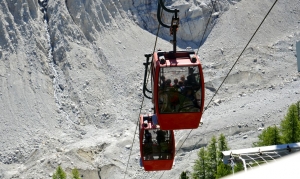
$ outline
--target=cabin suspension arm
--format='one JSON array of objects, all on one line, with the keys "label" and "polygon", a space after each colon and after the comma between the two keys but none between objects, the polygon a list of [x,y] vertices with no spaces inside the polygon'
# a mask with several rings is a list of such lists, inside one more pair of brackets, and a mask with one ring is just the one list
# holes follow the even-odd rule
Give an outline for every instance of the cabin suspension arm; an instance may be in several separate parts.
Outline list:
[{"label": "cabin suspension arm", "polygon": [[148,65],[150,64],[149,59],[152,55],[153,54],[145,54],[146,59],[146,63],[143,63],[143,65],[145,65],[144,81],[143,88],[143,93],[146,98],[151,99],[153,98],[151,97],[149,97],[146,93],[146,91],[150,93],[152,93],[152,91],[148,89],[147,90],[146,82],[148,71]]}]

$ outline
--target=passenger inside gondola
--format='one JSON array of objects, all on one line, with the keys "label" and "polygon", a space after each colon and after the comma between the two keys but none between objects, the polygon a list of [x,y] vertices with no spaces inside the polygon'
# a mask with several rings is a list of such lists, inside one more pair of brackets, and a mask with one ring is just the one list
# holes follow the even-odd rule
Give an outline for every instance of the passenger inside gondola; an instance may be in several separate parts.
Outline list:
[{"label": "passenger inside gondola", "polygon": [[193,68],[189,68],[188,71],[189,75],[187,77],[187,81],[188,85],[196,86],[199,85],[199,84],[196,79],[194,72],[194,69]]},{"label": "passenger inside gondola", "polygon": [[160,76],[160,89],[164,89],[166,85],[164,84],[166,83],[165,76],[161,75],[163,76]]},{"label": "passenger inside gondola", "polygon": [[172,86],[171,83],[171,79],[167,79],[165,83],[165,87],[168,88]]},{"label": "passenger inside gondola", "polygon": [[166,141],[165,140],[165,132],[161,130],[159,130],[156,132],[157,136],[156,139],[159,146],[162,142]]},{"label": "passenger inside gondola", "polygon": [[180,87],[178,83],[179,83],[178,79],[176,77],[173,82],[174,82],[173,87],[177,89]]},{"label": "passenger inside gondola", "polygon": [[155,159],[153,157],[153,147],[152,134],[148,131],[150,130],[145,130],[145,135],[144,139],[145,137],[144,146],[144,156],[146,160],[151,160]]},{"label": "passenger inside gondola", "polygon": [[148,131],[150,130],[145,130],[145,143],[151,143],[152,141],[152,134]]}]

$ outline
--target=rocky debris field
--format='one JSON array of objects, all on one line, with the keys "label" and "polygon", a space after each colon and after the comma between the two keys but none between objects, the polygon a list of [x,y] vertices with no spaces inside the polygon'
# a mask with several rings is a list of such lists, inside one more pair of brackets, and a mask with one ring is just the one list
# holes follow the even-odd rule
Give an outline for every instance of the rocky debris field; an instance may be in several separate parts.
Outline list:
[{"label": "rocky debris field", "polygon": [[[145,53],[151,53],[154,49],[171,50],[172,46],[169,42],[168,29],[163,29],[158,33],[159,37],[155,44],[158,24],[156,18],[156,3],[136,0],[115,1],[111,0],[99,0],[91,2],[84,2],[77,0],[60,1],[34,0],[24,0],[16,3],[8,0],[2,0],[0,4],[0,95],[1,102],[0,129],[1,142],[0,147],[0,179],[21,178],[50,178],[59,164],[69,173],[73,168],[78,168],[84,179],[121,178],[178,178],[183,169],[191,171],[198,149],[208,143],[212,136],[224,133],[231,149],[250,148],[261,130],[271,125],[277,125],[284,117],[290,104],[300,100],[300,76],[297,70],[296,42],[300,40],[300,1],[278,1],[241,56],[239,56],[272,5],[274,1],[219,0],[213,7],[210,1],[166,1],[167,5],[179,8],[181,23],[178,32],[178,48],[192,47],[197,51],[202,63],[205,77],[206,93],[206,108],[202,120],[203,124],[198,129],[175,131],[177,152],[173,170],[162,172],[145,172],[140,165],[138,133],[136,126],[139,113],[148,113],[152,106],[150,100],[143,99],[142,90],[144,71]],[[214,12],[200,48],[199,44],[213,8]],[[168,23],[168,14],[163,17]]]}]

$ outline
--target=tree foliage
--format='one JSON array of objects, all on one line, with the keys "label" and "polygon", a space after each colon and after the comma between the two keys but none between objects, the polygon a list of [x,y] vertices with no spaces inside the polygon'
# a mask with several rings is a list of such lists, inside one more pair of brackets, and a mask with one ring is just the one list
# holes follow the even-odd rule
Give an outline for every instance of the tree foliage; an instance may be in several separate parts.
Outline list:
[{"label": "tree foliage", "polygon": [[211,140],[208,146],[208,170],[207,172],[208,178],[214,178],[214,176],[217,172],[218,158],[218,151],[217,140],[215,136],[214,135],[211,139]]},{"label": "tree foliage", "polygon": [[212,138],[210,142],[207,147],[208,148],[201,148],[199,152],[198,153],[198,159],[197,159],[193,168],[192,178],[195,179],[211,179],[220,178],[227,175],[231,173],[231,168],[229,165],[225,165],[222,160],[223,158],[222,151],[229,150],[225,136],[222,133],[218,139],[214,136]]},{"label": "tree foliage", "polygon": [[61,167],[62,166],[58,166],[57,170],[56,171],[53,175],[52,178],[55,179],[66,179],[67,177],[66,173],[64,171]]},{"label": "tree foliage", "polygon": [[215,176],[216,179],[221,178],[227,175],[231,174],[231,168],[230,166],[225,164],[222,162],[221,161],[217,167],[217,172]]},{"label": "tree foliage", "polygon": [[[52,177],[52,179],[67,179],[67,175],[65,171],[63,170],[61,166],[58,166],[58,167]],[[79,169],[74,168],[72,171],[72,177],[70,178],[75,179],[83,179],[80,176],[80,174],[78,170]]]},{"label": "tree foliage", "polygon": [[276,126],[271,126],[264,130],[262,132],[258,137],[258,142],[254,143],[254,146],[257,147],[262,146],[277,145],[282,144],[281,140],[280,129],[275,125]]},{"label": "tree foliage", "polygon": [[218,139],[218,150],[219,148],[218,156],[221,160],[223,157],[222,151],[226,151],[229,150],[229,149],[225,136],[222,134],[221,133]]},{"label": "tree foliage", "polygon": [[207,152],[203,146],[199,151],[197,155],[198,155],[198,159],[195,162],[195,164],[193,168],[194,172],[192,174],[192,178],[195,179],[206,179],[207,164],[208,159]]},{"label": "tree foliage", "polygon": [[74,168],[72,171],[72,179],[81,179],[79,172],[77,168]]},{"label": "tree foliage", "polygon": [[217,171],[215,176],[216,178],[220,178],[227,175],[231,174],[231,167],[229,165],[225,165],[223,162],[223,156],[222,151],[226,151],[229,150],[229,149],[225,136],[222,134],[221,133],[218,139],[218,162]]},{"label": "tree foliage", "polygon": [[254,143],[254,147],[262,146],[277,145],[287,143],[295,143],[300,141],[300,129],[299,112],[299,108],[296,104],[292,104],[289,108],[284,120],[281,121],[280,126],[281,127],[273,126],[267,128],[267,129],[263,130],[261,134],[258,137],[258,142]]},{"label": "tree foliage", "polygon": [[300,123],[298,118],[299,114],[298,112],[298,108],[296,104],[292,104],[289,108],[288,111],[287,115],[286,115],[284,120],[281,123],[281,127],[282,137],[283,143],[295,143],[300,141]]},{"label": "tree foliage", "polygon": [[234,167],[234,171],[235,173],[241,171],[245,170],[244,169],[243,163],[241,162],[237,162]]}]

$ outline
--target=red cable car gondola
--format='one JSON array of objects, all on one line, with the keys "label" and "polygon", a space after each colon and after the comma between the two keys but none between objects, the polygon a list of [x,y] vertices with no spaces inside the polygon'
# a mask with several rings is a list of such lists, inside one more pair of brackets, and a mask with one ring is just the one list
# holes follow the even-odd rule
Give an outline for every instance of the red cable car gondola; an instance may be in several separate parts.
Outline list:
[{"label": "red cable car gondola", "polygon": [[[157,14],[159,23],[163,26],[170,28],[170,34],[173,35],[173,51],[169,52],[159,51],[154,53],[153,56],[152,64],[149,62],[151,54],[146,54],[147,61],[144,63],[145,67],[145,74],[143,92],[146,98],[152,99],[154,106],[154,112],[157,116],[160,127],[162,130],[197,129],[201,121],[201,118],[204,107],[204,96],[205,94],[203,73],[201,63],[195,52],[191,50],[181,51],[176,51],[176,34],[179,24],[179,18],[177,17],[178,9],[172,10],[166,8],[161,0],[158,0],[158,10]],[[168,12],[176,14],[172,17],[172,21],[170,27],[161,21],[160,12],[161,7]],[[147,89],[146,84],[147,70],[150,63],[151,65],[152,87],[152,91]],[[152,93],[152,97],[147,95],[146,92]]]},{"label": "red cable car gondola", "polygon": [[150,171],[169,170],[172,168],[174,160],[175,148],[174,134],[173,130],[161,130],[157,124],[157,119],[156,121],[155,115],[140,115],[140,122],[139,126],[140,132],[140,148],[141,158],[142,164],[145,170],[146,171]]},{"label": "red cable car gondola", "polygon": [[204,107],[204,97],[205,93],[204,88],[204,81],[202,67],[200,61],[193,51],[187,51],[167,52],[159,51],[154,53],[152,65],[153,95],[153,101],[159,124],[162,130],[190,129],[198,128]]}]

